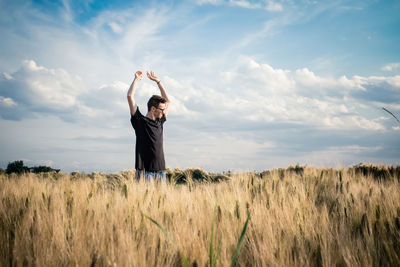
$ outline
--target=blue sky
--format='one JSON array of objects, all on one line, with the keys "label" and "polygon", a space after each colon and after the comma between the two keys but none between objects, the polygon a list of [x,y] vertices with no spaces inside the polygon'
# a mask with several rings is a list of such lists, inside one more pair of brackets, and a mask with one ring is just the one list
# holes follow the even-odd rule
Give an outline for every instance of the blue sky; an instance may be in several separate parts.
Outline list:
[{"label": "blue sky", "polygon": [[[171,110],[165,128],[164,146],[167,166],[173,168],[200,167],[210,171],[239,170],[261,170],[293,164],[338,167],[361,163],[400,164],[400,124],[381,108],[386,108],[400,117],[400,1],[247,1],[243,0],[153,1],[0,1],[0,109],[1,145],[0,164],[4,169],[8,162],[22,159],[27,166],[46,165],[67,170],[114,172],[133,168],[135,136],[130,124],[126,93],[136,70],[153,70],[162,80],[172,100]],[[148,98],[159,90],[147,77],[138,86],[136,97],[140,108],[144,110]]]}]

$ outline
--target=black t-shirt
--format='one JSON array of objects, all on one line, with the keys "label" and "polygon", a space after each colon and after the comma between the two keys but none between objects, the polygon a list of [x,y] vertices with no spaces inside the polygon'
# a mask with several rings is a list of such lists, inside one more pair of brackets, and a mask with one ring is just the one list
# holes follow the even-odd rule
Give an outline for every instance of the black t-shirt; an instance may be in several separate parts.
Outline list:
[{"label": "black t-shirt", "polygon": [[161,119],[153,120],[141,114],[138,106],[136,112],[133,116],[131,114],[131,123],[135,131],[136,135],[135,169],[156,172],[165,170],[165,162],[163,148],[163,125],[166,120],[165,114]]}]

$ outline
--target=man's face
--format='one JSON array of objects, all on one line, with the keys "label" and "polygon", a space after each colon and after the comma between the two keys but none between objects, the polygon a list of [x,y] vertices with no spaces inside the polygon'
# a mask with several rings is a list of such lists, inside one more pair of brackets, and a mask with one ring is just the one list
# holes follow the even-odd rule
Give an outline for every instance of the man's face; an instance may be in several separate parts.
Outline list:
[{"label": "man's face", "polygon": [[158,119],[162,118],[163,114],[164,111],[166,107],[165,103],[160,103],[158,106],[158,108],[155,108],[154,114],[156,118],[160,118]]}]

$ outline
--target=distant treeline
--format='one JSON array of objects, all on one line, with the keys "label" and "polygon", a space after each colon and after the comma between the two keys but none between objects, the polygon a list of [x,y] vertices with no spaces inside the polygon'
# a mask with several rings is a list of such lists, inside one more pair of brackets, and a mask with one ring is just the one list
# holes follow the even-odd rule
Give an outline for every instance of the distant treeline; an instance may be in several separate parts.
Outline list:
[{"label": "distant treeline", "polygon": [[[344,173],[373,178],[374,180],[400,179],[400,166],[378,165],[360,163],[351,167],[339,169],[340,168],[325,168],[319,169],[318,174],[321,178],[325,176],[335,175],[341,177]],[[197,182],[218,182],[230,180],[230,177],[234,174],[230,171],[219,173],[208,172],[200,168],[190,168],[183,170],[176,168],[173,170],[169,168],[166,171],[167,180],[175,184],[183,184]],[[294,174],[302,177],[307,176],[306,169],[313,169],[315,167],[303,165],[292,165],[287,168],[280,168],[262,171],[263,172],[251,172],[247,174],[260,178],[270,178],[275,175],[282,178],[285,176]],[[0,173],[14,174],[33,173],[49,173],[47,172],[59,173],[61,169],[56,169],[46,166],[41,166],[29,167],[25,166],[22,160],[9,163],[6,170],[0,169]],[[94,171],[92,174],[86,174],[75,171],[70,173],[73,178],[92,178],[97,174],[102,174]],[[104,175],[108,178],[116,176],[119,177],[124,171],[118,174],[110,174]],[[57,175],[53,178],[57,179]]]},{"label": "distant treeline", "polygon": [[[50,167],[46,166],[39,166],[29,167],[25,166],[22,160],[18,160],[20,161],[16,161],[8,163],[5,173],[10,174],[12,173],[21,174],[29,172],[35,173],[52,172],[60,172],[60,169],[54,169]],[[1,172],[4,172],[3,168],[2,170],[1,168]]]}]

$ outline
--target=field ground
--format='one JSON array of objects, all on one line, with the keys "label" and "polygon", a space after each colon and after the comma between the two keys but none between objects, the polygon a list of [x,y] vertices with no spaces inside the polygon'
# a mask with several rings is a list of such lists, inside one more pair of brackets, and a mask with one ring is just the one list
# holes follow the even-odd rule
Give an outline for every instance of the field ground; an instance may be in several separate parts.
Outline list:
[{"label": "field ground", "polygon": [[[0,266],[181,266],[183,254],[193,266],[209,266],[211,229],[214,224],[213,246],[212,254],[218,266],[228,266],[231,262],[240,235],[248,214],[250,219],[237,262],[237,266],[400,266],[400,167],[361,165],[343,169],[322,169],[300,166],[270,170],[260,173],[246,173],[208,174],[201,170],[169,171],[170,182],[166,184],[137,182],[133,180],[134,171],[126,171],[116,174],[78,174],[50,173],[14,175],[0,174]],[[175,246],[163,231],[142,214],[148,215],[162,225],[176,241]]]}]

